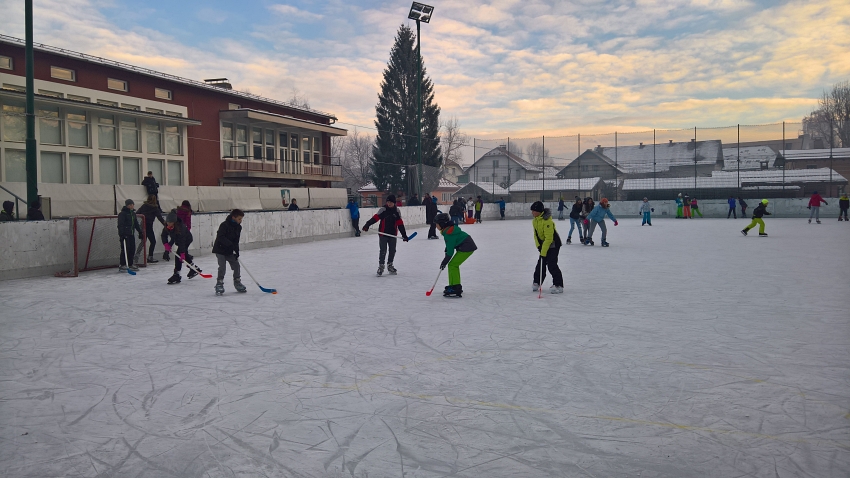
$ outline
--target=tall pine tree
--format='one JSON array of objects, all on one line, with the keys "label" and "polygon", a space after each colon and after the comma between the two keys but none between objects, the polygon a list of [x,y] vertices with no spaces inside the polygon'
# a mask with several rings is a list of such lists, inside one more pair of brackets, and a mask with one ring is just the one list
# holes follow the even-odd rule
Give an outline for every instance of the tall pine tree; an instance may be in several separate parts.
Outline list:
[{"label": "tall pine tree", "polygon": [[[373,181],[379,190],[393,192],[404,192],[410,195],[417,191],[418,179],[407,175],[416,176],[417,167],[407,167],[418,165],[417,144],[418,77],[417,66],[417,52],[415,35],[411,28],[403,25],[398,30],[387,67],[384,71],[376,112],[375,124],[378,131],[373,149]],[[433,83],[426,73],[423,59],[421,92],[422,96],[422,163],[426,166],[441,167],[443,158],[440,146],[439,127],[440,108],[434,101]],[[429,175],[423,174],[423,191],[428,192],[438,185],[432,180],[426,180]]]}]

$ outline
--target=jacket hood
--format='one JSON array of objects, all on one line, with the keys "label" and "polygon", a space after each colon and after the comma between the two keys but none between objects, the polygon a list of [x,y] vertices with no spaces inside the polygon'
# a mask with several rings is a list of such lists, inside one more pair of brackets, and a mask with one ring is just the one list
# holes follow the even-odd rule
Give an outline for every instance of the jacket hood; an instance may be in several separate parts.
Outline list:
[{"label": "jacket hood", "polygon": [[548,220],[551,219],[552,215],[552,212],[550,208],[544,208],[544,210],[541,216],[544,220]]}]

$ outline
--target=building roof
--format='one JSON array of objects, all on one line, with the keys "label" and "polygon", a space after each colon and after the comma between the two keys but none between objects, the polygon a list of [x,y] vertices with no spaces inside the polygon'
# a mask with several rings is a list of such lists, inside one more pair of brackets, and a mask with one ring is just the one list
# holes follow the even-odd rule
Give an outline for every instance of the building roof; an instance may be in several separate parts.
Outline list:
[{"label": "building roof", "polygon": [[447,180],[443,178],[440,178],[439,183],[436,189],[460,189],[459,185],[451,181]]},{"label": "building roof", "polygon": [[373,182],[368,182],[357,191],[360,192],[377,192],[378,190],[377,188]]},{"label": "building roof", "polygon": [[464,166],[457,162],[453,160],[449,160],[447,158],[444,162],[444,167],[447,166],[455,166],[460,169],[461,172],[465,171],[465,170]]},{"label": "building roof", "polygon": [[[248,99],[259,102],[305,112],[337,121],[336,115],[278,100],[271,99],[250,93],[226,89],[208,84],[200,81],[183,78],[178,76],[95,56],[39,43],[34,43],[33,49],[39,51],[116,68],[147,76],[154,77],[231,96]],[[25,48],[25,40],[7,35],[0,34],[0,43],[6,43]]]},{"label": "building roof", "polygon": [[551,180],[549,179],[555,180],[560,172],[562,168],[556,167],[547,166],[543,168],[544,170],[543,174],[546,180]]},{"label": "building roof", "polygon": [[478,191],[482,191],[489,194],[496,195],[502,195],[506,196],[510,194],[509,191],[499,186],[498,184],[490,182],[469,182],[462,187],[452,195],[478,195]]},{"label": "building roof", "polygon": [[775,151],[768,146],[749,146],[739,148],[735,147],[723,148],[722,151],[724,162],[723,170],[729,171],[733,170],[737,171],[739,154],[740,152],[740,169],[744,170],[761,169],[761,163],[767,162],[768,168],[773,168],[777,155]]},{"label": "building roof", "polygon": [[[608,163],[612,165],[616,164],[618,169],[624,173],[643,173],[667,171],[674,166],[693,166],[695,155],[692,142],[671,142],[653,145],[651,144],[597,148],[591,151],[606,158]],[[722,158],[722,145],[720,140],[708,140],[704,141],[696,141],[696,156],[697,164],[713,164]]]},{"label": "building roof", "polygon": [[592,190],[597,186],[601,179],[600,177],[590,177],[592,178],[570,179],[540,180],[518,180],[509,187],[509,192],[542,191],[553,191]]},{"label": "building roof", "polygon": [[541,168],[525,160],[510,152],[504,146],[500,146],[493,149],[483,155],[470,166],[466,171],[476,166],[477,163],[483,159],[495,156],[505,156],[516,163],[526,171],[541,172]]},{"label": "building roof", "polygon": [[[847,179],[830,168],[821,168],[817,169],[807,169],[785,170],[783,180],[783,170],[740,171],[741,187],[766,186],[777,186],[781,189],[783,183],[789,186],[793,184],[806,183],[819,183],[831,181],[835,183],[847,183]],[[672,189],[694,189],[694,176],[689,177],[625,179],[621,190]],[[738,188],[738,173],[734,171],[713,171],[711,176],[697,177],[696,188]]]},{"label": "building roof", "polygon": [[[800,161],[820,159],[829,159],[830,157],[830,149],[825,149],[793,150],[784,150],[784,157],[789,161]],[[832,148],[831,154],[834,159],[850,159],[850,148]]]}]

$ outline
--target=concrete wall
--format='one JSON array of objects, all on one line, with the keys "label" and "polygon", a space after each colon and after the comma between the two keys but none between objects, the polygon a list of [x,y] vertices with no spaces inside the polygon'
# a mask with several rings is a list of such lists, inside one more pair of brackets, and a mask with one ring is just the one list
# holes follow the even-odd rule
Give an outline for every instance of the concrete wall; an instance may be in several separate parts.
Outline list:
[{"label": "concrete wall", "polygon": [[[73,269],[73,257],[70,219],[48,221],[0,223],[0,280],[46,275]],[[241,250],[245,250],[332,238],[354,236],[348,209],[329,210],[278,211],[246,212],[240,245]],[[195,255],[210,255],[218,227],[226,217],[227,213],[201,213],[193,216],[192,229],[194,241],[189,250]],[[425,207],[415,207],[402,207],[401,212],[408,229],[425,224]],[[159,238],[162,227],[155,221],[154,227],[157,239],[155,254],[160,256],[163,251]],[[376,212],[377,208],[362,208],[360,227]],[[116,265],[119,252],[116,230]]]}]

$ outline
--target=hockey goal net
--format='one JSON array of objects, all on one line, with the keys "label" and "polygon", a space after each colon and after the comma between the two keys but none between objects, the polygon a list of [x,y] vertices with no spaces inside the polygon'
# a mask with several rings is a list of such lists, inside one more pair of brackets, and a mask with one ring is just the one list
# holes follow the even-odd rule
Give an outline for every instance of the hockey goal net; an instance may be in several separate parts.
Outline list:
[{"label": "hockey goal net", "polygon": [[[79,272],[120,267],[121,248],[117,224],[118,216],[86,216],[70,218],[71,245],[73,258],[72,270],[55,273],[57,277],[78,277]],[[133,263],[140,267],[146,267],[147,263],[146,248],[147,239],[145,235],[144,218],[139,216],[140,225],[142,230],[142,241],[136,241],[136,252]]]}]

